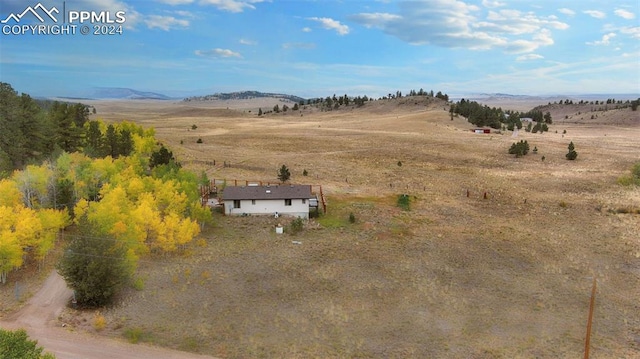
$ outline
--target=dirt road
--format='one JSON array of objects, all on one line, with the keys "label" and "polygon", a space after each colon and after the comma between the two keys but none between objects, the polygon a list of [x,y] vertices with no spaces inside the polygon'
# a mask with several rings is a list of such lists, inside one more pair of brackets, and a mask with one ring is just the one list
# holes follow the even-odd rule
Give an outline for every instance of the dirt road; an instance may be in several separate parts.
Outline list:
[{"label": "dirt road", "polygon": [[181,359],[203,359],[211,357],[177,351],[140,344],[132,344],[122,341],[98,337],[83,333],[72,332],[64,328],[57,322],[57,318],[64,308],[72,293],[67,287],[64,280],[57,272],[53,271],[41,288],[29,301],[26,306],[0,323],[0,327],[13,330],[22,328],[27,331],[31,339],[36,339],[39,345],[49,352],[55,354],[57,359],[104,359],[127,358],[150,359],[154,358]]}]

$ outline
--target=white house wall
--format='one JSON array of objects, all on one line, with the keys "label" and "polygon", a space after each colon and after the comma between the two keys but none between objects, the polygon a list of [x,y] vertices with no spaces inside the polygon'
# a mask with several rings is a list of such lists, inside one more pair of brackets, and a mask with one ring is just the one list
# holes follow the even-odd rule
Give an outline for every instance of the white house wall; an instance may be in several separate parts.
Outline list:
[{"label": "white house wall", "polygon": [[301,199],[291,199],[291,206],[285,206],[285,199],[275,199],[271,200],[255,200],[255,204],[252,204],[252,200],[240,200],[240,208],[234,208],[234,200],[228,200],[224,201],[225,214],[230,215],[241,215],[245,214],[250,215],[274,215],[277,211],[279,215],[297,216],[306,219],[309,217],[309,201],[307,198],[303,204]]}]

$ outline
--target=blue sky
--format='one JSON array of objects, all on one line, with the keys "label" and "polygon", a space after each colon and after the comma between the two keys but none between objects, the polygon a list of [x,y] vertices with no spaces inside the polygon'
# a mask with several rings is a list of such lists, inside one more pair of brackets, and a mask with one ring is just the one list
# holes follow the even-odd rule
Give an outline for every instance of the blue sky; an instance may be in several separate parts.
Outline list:
[{"label": "blue sky", "polygon": [[[640,6],[638,0],[603,1],[439,0],[410,1],[216,0],[44,0],[39,2],[47,9],[72,11],[108,12],[112,21],[118,11],[125,11],[121,35],[80,35],[80,26],[89,25],[92,31],[97,22],[70,23],[77,26],[76,34],[52,35],[14,33],[24,25],[41,23],[32,13],[27,13],[18,21],[10,17],[38,4],[37,0],[1,0],[0,20],[5,20],[0,38],[0,81],[9,83],[18,91],[37,96],[80,96],[95,87],[125,87],[177,96],[248,90],[287,93],[305,97],[339,94],[379,96],[398,90],[420,89],[442,91],[451,95],[474,93],[506,93],[523,95],[640,93]],[[54,26],[53,20],[45,19],[46,26]]]}]

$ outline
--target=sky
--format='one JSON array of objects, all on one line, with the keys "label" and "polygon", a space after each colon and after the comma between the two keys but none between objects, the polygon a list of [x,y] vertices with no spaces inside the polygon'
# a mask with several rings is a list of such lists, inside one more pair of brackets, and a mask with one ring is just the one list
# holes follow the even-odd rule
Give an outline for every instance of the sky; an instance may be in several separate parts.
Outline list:
[{"label": "sky", "polygon": [[248,90],[291,94],[307,98],[346,94],[379,97],[392,92],[425,89],[451,94],[500,93],[524,95],[640,94],[640,0],[601,1],[451,0],[400,1],[384,0],[145,0],[1,0],[0,5],[0,81],[9,83],[16,91],[34,96],[84,96],[94,87],[122,87],[179,97]]}]

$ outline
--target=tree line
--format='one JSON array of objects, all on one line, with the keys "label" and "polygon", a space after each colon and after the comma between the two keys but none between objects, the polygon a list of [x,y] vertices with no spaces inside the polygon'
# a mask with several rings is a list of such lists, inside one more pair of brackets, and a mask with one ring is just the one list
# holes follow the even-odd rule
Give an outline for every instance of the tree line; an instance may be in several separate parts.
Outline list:
[{"label": "tree line", "polygon": [[540,131],[543,132],[548,130],[548,125],[553,122],[550,112],[543,113],[542,111],[535,109],[525,112],[521,112],[508,110],[504,111],[502,108],[490,107],[486,105],[482,105],[475,101],[465,100],[464,98],[450,106],[450,112],[451,116],[458,115],[465,117],[471,123],[479,127],[487,126],[496,129],[504,128],[510,130],[519,129],[523,128],[522,119],[528,118],[537,123],[534,130],[534,125],[530,122],[527,130],[534,132]]},{"label": "tree line", "polygon": [[28,158],[8,157],[18,151],[3,133],[2,149],[9,161],[0,178],[0,283],[6,283],[9,273],[27,264],[40,263],[55,247],[59,232],[73,226],[66,236],[68,243],[57,269],[76,292],[79,303],[93,306],[107,304],[119,288],[130,280],[140,257],[157,253],[169,253],[178,250],[193,240],[199,233],[202,225],[211,219],[211,212],[200,204],[199,183],[209,181],[181,168],[171,151],[155,139],[155,131],[126,122],[107,125],[101,121],[87,121],[84,105],[52,104],[48,111],[33,107],[35,102],[27,95],[18,96],[8,85],[3,84],[2,103],[18,107],[1,107],[3,128],[9,128],[28,140],[14,143],[20,148],[44,128],[55,128],[54,124],[67,123],[68,138],[54,140]]},{"label": "tree line", "polygon": [[[314,98],[299,101],[290,108],[286,105],[281,106],[275,105],[272,110],[263,110],[259,108],[258,117],[264,114],[286,112],[289,110],[297,111],[302,106],[313,106],[325,111],[337,110],[342,107],[355,106],[360,107],[370,101],[374,101],[375,99],[366,95],[362,96],[350,96],[346,94],[339,96],[333,93],[333,96]],[[422,89],[418,90],[410,90],[407,96],[422,96],[442,99],[447,102],[450,100],[448,95],[439,91],[436,93],[432,90],[428,92]],[[403,97],[402,91],[397,91],[378,98],[377,100],[389,100]]]}]

